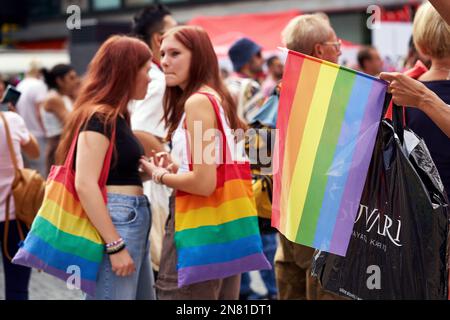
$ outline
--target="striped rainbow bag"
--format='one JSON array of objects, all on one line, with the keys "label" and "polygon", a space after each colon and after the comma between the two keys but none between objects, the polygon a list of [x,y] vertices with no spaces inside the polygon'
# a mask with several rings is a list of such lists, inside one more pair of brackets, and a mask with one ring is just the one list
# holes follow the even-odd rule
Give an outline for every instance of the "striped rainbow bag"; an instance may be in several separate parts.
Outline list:
[{"label": "striped rainbow bag", "polygon": [[[80,275],[79,283],[80,289],[91,296],[95,295],[96,282],[98,270],[104,254],[104,243],[98,232],[91,223],[83,209],[75,189],[75,173],[73,169],[75,146],[76,148],[78,133],[73,140],[67,157],[63,166],[52,166],[46,182],[44,199],[42,204],[27,236],[12,261],[14,263],[41,270],[65,281],[75,273]],[[112,139],[104,160],[103,168],[99,180],[99,184],[106,204],[106,184],[114,145],[115,131],[113,130]]]},{"label": "striped rainbow bag", "polygon": [[[255,203],[252,191],[250,167],[248,162],[224,161],[217,168],[217,187],[213,194],[207,197],[189,194],[181,191],[177,191],[175,203],[175,243],[177,250],[178,261],[177,265],[178,273],[178,286],[180,287],[194,283],[223,278],[249,271],[264,269],[271,269],[271,265],[263,254]],[[214,107],[219,129],[222,135],[222,154],[228,159],[232,159],[228,146],[217,102],[211,95],[201,92],[209,98]],[[193,163],[189,163],[190,171]]]}]

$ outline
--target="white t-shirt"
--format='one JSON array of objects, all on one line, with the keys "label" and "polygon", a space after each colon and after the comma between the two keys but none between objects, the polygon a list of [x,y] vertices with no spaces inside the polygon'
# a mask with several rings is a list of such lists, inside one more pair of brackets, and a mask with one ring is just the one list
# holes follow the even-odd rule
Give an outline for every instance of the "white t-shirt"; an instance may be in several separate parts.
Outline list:
[{"label": "white t-shirt", "polygon": [[[3,121],[0,118],[0,222],[5,220],[5,211],[6,199],[11,189],[11,185],[14,179],[14,167],[11,160]],[[14,149],[19,168],[23,168],[23,161],[21,153],[21,146],[28,143],[30,139],[30,135],[22,117],[14,112],[3,112],[4,115],[8,124],[11,134]],[[10,210],[9,219],[15,219],[14,211],[15,212],[14,202],[11,197],[10,204]]]},{"label": "white t-shirt", "polygon": [[[48,112],[41,106],[40,111],[42,120],[45,130],[47,138],[55,137],[61,134],[63,130],[63,124],[53,112]],[[71,112],[73,109],[73,105],[72,100],[67,96],[58,94],[55,89],[51,89],[48,96],[53,95],[60,95],[63,101],[65,107],[68,112]]]},{"label": "white t-shirt", "polygon": [[26,125],[29,130],[34,136],[38,138],[45,137],[45,133],[38,119],[38,114],[39,110],[37,106],[39,103],[43,102],[46,97],[47,93],[47,87],[43,81],[35,78],[27,77],[18,84],[17,88],[21,93],[20,99],[19,99],[16,107],[18,112],[22,117]]},{"label": "white t-shirt", "polygon": [[129,106],[129,108],[131,115],[131,124],[132,130],[144,131],[160,138],[165,138],[167,131],[164,127],[164,123],[161,120],[164,114],[163,107],[163,99],[166,86],[165,78],[164,74],[155,63],[152,63],[149,75],[151,80],[149,84],[146,96],[144,100],[132,101]]}]

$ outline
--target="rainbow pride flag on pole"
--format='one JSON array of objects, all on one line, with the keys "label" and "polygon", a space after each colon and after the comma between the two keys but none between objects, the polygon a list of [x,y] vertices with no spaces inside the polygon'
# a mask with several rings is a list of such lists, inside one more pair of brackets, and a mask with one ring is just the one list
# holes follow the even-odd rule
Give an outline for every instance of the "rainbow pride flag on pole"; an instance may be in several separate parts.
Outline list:
[{"label": "rainbow pride flag on pole", "polygon": [[281,91],[277,123],[278,137],[275,142],[273,207],[272,224],[276,228],[291,241],[343,256],[345,256],[368,170],[384,103],[387,86],[384,81],[328,62],[295,52],[289,50]]}]

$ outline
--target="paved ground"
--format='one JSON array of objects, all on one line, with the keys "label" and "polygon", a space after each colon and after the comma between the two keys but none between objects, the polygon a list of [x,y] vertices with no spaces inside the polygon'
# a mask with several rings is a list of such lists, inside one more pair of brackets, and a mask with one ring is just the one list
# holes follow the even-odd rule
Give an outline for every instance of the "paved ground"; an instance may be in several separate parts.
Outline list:
[{"label": "paved ground", "polygon": [[[30,300],[79,300],[84,298],[80,290],[69,290],[64,282],[54,277],[44,273],[33,270],[32,273],[30,283]],[[252,288],[258,293],[263,294],[266,292],[258,272],[251,272],[252,284]],[[4,282],[3,265],[0,261],[0,300],[5,300],[4,291]]]}]

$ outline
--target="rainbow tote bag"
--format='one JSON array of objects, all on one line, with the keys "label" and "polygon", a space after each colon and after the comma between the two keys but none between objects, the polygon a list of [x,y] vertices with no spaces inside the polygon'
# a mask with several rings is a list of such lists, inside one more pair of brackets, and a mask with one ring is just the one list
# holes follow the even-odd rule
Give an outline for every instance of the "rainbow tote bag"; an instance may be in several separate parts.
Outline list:
[{"label": "rainbow tote bag", "polygon": [[[219,279],[254,270],[271,269],[270,264],[263,253],[256,208],[252,190],[252,185],[250,167],[248,162],[238,162],[232,160],[220,114],[218,104],[212,95],[201,92],[207,96],[213,105],[217,118],[218,128],[222,136],[222,155],[226,157],[217,167],[217,187],[213,194],[207,197],[177,191],[175,202],[175,242],[178,258],[177,262],[178,282],[179,287],[214,279]],[[189,152],[189,143],[187,139],[187,148]],[[192,171],[192,162],[188,165]]]}]

